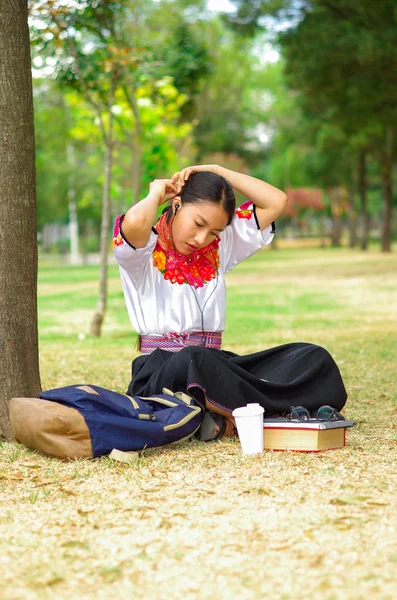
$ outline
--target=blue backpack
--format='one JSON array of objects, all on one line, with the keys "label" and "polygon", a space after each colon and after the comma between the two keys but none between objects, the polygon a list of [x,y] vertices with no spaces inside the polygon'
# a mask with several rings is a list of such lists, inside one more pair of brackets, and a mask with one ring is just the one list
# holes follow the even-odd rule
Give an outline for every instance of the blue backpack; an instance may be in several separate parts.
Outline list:
[{"label": "blue backpack", "polygon": [[167,390],[162,394],[151,397],[127,396],[93,385],[73,385],[46,391],[40,394],[41,399],[58,403],[78,411],[85,420],[91,439],[93,457],[109,454],[113,449],[129,451],[166,445],[189,438],[200,428],[202,410],[188,395],[181,393],[174,393]]},{"label": "blue backpack", "polygon": [[41,393],[39,398],[13,398],[10,403],[10,422],[16,441],[51,456],[63,459],[94,458],[110,453],[114,450],[126,452],[161,446],[188,439],[200,428],[202,419],[202,410],[188,395],[181,392],[174,393],[164,388],[163,393],[152,397],[127,396],[93,385],[82,384],[49,390]]}]

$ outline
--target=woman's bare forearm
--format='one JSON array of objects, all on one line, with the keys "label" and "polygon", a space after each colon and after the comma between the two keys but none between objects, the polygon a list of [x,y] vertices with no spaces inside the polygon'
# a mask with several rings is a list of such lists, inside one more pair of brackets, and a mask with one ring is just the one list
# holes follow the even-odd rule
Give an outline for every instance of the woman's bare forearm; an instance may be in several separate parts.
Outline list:
[{"label": "woman's bare forearm", "polygon": [[261,180],[251,176],[233,171],[217,165],[213,165],[213,171],[224,177],[229,181],[233,188],[241,193],[255,204],[260,223],[262,228],[269,224],[279,216],[284,211],[287,200],[287,196],[284,192],[273,186]]}]

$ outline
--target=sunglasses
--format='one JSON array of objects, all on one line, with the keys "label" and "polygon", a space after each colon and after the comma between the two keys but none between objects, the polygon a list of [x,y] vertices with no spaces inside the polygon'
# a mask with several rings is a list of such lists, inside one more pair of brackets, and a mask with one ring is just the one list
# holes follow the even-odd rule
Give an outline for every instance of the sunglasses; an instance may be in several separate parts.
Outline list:
[{"label": "sunglasses", "polygon": [[328,405],[322,405],[316,412],[311,415],[309,411],[305,407],[299,406],[291,406],[289,413],[289,420],[294,421],[299,421],[299,422],[312,420],[325,421],[330,421],[345,420],[344,416],[335,409],[335,408]]}]

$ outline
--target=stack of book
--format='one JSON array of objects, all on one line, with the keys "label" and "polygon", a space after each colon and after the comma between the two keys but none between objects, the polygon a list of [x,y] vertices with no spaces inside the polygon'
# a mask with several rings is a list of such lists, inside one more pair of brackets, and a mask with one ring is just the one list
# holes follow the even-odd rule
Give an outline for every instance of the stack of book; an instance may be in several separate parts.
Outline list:
[{"label": "stack of book", "polygon": [[307,452],[317,452],[330,449],[342,448],[346,443],[346,429],[355,425],[355,421],[343,420],[322,421],[315,419],[311,419],[304,421],[291,420],[287,418],[280,417],[274,418],[264,419],[264,448],[274,450],[289,450]]}]

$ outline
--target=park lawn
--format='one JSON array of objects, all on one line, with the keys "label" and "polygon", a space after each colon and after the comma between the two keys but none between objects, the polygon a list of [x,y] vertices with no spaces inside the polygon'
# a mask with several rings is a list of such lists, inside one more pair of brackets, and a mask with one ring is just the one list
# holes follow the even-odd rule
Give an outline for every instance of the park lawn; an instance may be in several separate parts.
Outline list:
[{"label": "park lawn", "polygon": [[[261,251],[228,275],[228,318],[223,347],[242,354],[297,340],[320,343],[337,359],[350,396],[344,414],[358,423],[348,434],[346,448],[317,454],[267,452],[257,457],[243,457],[236,438],[206,445],[195,441],[165,449],[143,451],[137,465],[127,466],[104,459],[64,463],[42,456],[17,444],[3,444],[0,455],[0,586],[2,599],[119,598],[194,599],[220,598],[290,600],[318,598],[327,600],[377,598],[384,600],[396,598],[397,430],[396,356],[397,342],[397,256],[328,248],[324,249],[285,249]],[[45,389],[76,383],[93,383],[124,392],[128,384],[136,337],[128,321],[116,265],[111,265],[109,273],[109,303],[102,339],[92,339],[87,335],[97,296],[98,267],[71,267],[42,262],[39,277],[40,350],[42,383]]]}]

